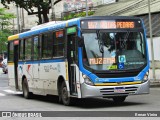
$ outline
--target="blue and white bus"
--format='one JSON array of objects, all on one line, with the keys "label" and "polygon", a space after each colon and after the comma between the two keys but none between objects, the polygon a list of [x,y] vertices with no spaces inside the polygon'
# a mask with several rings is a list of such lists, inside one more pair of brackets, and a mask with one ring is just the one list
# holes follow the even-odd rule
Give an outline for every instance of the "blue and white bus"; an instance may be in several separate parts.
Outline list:
[{"label": "blue and white bus", "polygon": [[127,96],[134,95],[145,94],[149,94],[149,81],[148,77],[149,71],[149,60],[147,40],[143,22],[141,19],[133,17],[111,16],[93,16],[91,17],[77,18],[70,20],[53,24],[42,25],[39,27],[34,28],[29,31],[14,35],[8,37],[8,66],[9,86],[14,88],[18,91],[23,91],[24,98],[30,98],[32,94],[47,95],[58,95],[61,102],[65,105],[70,105],[72,102],[72,98],[92,98],[97,97],[108,98],[112,98],[114,102],[123,102]]}]

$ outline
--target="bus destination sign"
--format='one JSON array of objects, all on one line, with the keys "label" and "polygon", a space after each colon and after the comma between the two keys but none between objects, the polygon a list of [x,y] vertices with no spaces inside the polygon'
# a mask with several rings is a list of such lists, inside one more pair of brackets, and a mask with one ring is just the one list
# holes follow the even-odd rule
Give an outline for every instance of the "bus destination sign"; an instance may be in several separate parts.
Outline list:
[{"label": "bus destination sign", "polygon": [[99,28],[104,29],[109,29],[124,28],[134,28],[135,27],[134,22],[122,22],[108,21],[88,21],[88,28],[91,29],[95,29]]},{"label": "bus destination sign", "polygon": [[136,23],[136,21],[126,20],[120,20],[122,21],[118,20],[119,21],[113,20],[90,20],[86,21],[82,21],[81,24],[82,28],[85,29],[131,29],[140,27],[140,21]]}]

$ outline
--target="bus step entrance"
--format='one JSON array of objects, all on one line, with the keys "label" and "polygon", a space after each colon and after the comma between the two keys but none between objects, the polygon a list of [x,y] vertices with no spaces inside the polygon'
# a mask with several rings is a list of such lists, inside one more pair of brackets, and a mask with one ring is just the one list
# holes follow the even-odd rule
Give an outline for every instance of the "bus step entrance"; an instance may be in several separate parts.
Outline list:
[{"label": "bus step entrance", "polygon": [[71,65],[71,82],[70,80],[71,84],[71,95],[75,95],[74,96],[76,95],[77,97],[77,91],[76,78],[76,67],[73,65]]}]

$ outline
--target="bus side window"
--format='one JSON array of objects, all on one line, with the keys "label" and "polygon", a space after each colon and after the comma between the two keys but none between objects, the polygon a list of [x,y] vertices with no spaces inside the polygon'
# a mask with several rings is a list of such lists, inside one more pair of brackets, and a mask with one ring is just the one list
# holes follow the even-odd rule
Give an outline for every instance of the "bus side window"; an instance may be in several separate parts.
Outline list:
[{"label": "bus side window", "polygon": [[61,31],[56,31],[55,34],[55,38],[53,42],[53,57],[60,57],[64,56],[64,43],[65,39],[64,36],[65,38],[64,34],[64,30],[59,30]]},{"label": "bus side window", "polygon": [[8,61],[14,61],[14,46],[13,41],[11,42],[9,42],[8,49]]},{"label": "bus side window", "polygon": [[38,60],[38,56],[39,50],[38,46],[39,44],[39,36],[34,36],[33,39],[34,44],[33,45],[33,52],[34,50],[33,58],[34,60]]},{"label": "bus side window", "polygon": [[27,38],[26,40],[25,38],[25,60],[31,60],[31,54],[32,48],[31,50],[32,46],[32,39],[31,38]]},{"label": "bus side window", "polygon": [[53,36],[51,32],[47,33],[46,33],[42,35],[42,58],[51,58],[52,56],[53,45],[52,47],[53,40]]},{"label": "bus side window", "polygon": [[47,58],[47,39],[48,35],[47,34],[43,34],[42,37],[42,58]]},{"label": "bus side window", "polygon": [[19,43],[20,41],[19,50],[19,60],[23,61],[24,59],[24,49],[25,51],[24,46],[24,40],[20,40]]}]

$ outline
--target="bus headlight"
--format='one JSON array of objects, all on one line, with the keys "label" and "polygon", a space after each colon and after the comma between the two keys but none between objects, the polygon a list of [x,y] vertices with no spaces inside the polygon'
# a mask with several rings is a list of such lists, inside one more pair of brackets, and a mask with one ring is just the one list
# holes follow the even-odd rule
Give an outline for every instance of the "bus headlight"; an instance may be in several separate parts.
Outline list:
[{"label": "bus headlight", "polygon": [[84,81],[87,85],[95,86],[94,85],[93,83],[90,79],[90,78],[85,75],[83,75]]},{"label": "bus headlight", "polygon": [[143,83],[147,81],[148,81],[149,72],[147,72],[144,76],[142,82]]}]

